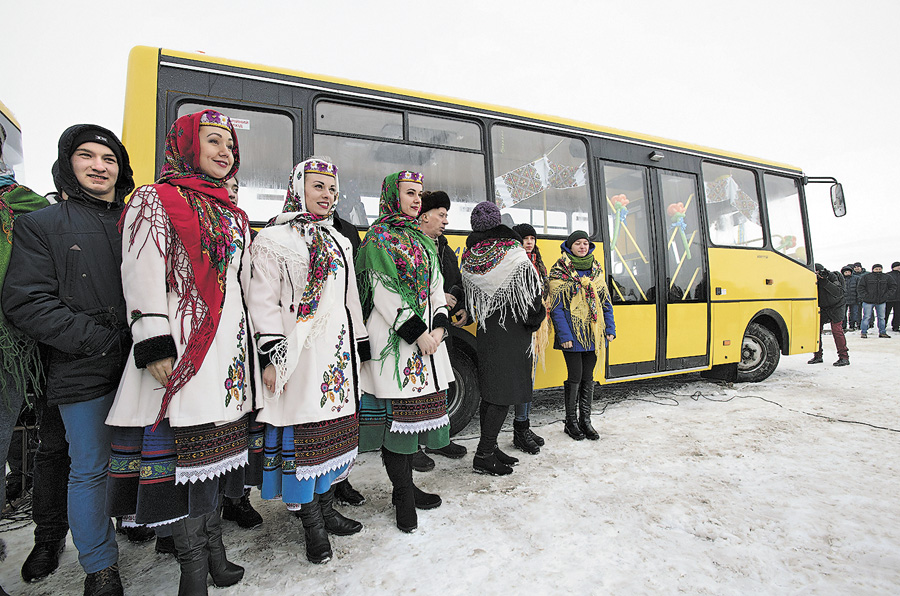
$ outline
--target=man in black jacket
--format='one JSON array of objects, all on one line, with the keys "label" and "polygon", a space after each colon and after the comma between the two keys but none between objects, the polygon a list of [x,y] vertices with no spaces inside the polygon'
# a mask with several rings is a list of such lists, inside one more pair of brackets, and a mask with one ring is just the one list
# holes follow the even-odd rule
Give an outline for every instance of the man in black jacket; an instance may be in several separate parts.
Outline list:
[{"label": "man in black jacket", "polygon": [[861,325],[861,337],[866,339],[868,330],[871,326],[873,311],[877,317],[877,322],[879,334],[879,338],[891,338],[886,332],[885,315],[886,302],[892,299],[896,291],[896,283],[892,277],[884,273],[880,264],[874,264],[871,272],[866,274],[860,279],[857,291],[858,300],[862,303],[863,319]]},{"label": "man in black jacket", "polygon": [[[43,423],[40,428],[40,444],[67,442],[71,464],[68,483],[68,519],[81,564],[86,574],[84,594],[123,594],[117,566],[118,554],[113,524],[106,512],[106,480],[112,430],[105,423],[129,352],[131,340],[121,281],[122,239],[117,225],[124,206],[123,199],[135,187],[126,149],[111,131],[98,126],[83,124],[70,127],[60,136],[58,158],[51,171],[61,200],[56,204],[22,217],[16,222],[12,255],[3,288],[2,302],[7,319],[47,350],[45,398],[49,409],[58,409],[58,424]],[[42,542],[36,534],[36,546],[23,568],[23,577],[31,581],[54,570],[65,541],[65,533],[59,542]],[[35,494],[46,489],[36,463]]]},{"label": "man in black jacket", "polygon": [[818,303],[820,311],[820,328],[819,347],[808,364],[823,363],[822,327],[829,322],[839,359],[832,365],[837,366],[849,366],[849,354],[842,324],[845,308],[845,302],[843,281],[837,273],[828,271],[820,264],[816,263]]},{"label": "man in black jacket", "polygon": [[891,327],[894,332],[900,332],[900,320],[898,320],[898,314],[900,314],[900,261],[896,261],[892,263],[891,270],[887,273],[895,281],[895,291],[892,298],[886,303],[885,316],[885,323],[887,323],[888,316],[893,312]]}]

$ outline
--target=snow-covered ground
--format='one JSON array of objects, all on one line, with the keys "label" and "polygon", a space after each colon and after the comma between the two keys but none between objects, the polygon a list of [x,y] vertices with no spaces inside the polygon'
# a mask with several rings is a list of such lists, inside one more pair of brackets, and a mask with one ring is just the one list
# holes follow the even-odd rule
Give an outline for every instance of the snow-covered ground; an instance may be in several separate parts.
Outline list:
[{"label": "snow-covered ground", "polygon": [[[764,383],[731,387],[690,376],[600,388],[593,409],[602,440],[574,442],[562,433],[560,391],[538,392],[532,420],[547,444],[537,457],[513,450],[509,428],[501,436],[500,447],[522,459],[512,475],[500,478],[472,474],[470,456],[456,462],[438,457],[435,471],[414,476],[421,488],[440,493],[445,502],[439,509],[419,513],[419,530],[410,536],[395,529],[388,481],[377,454],[363,454],[350,478],[369,500],[360,508],[343,507],[344,513],[365,523],[365,530],[352,537],[332,537],[335,559],[320,567],[305,561],[301,523],[276,503],[253,498],[266,523],[250,531],[224,521],[229,558],[248,568],[242,583],[211,595],[300,594],[497,594],[515,591],[531,594],[900,594],[900,401],[898,397],[900,339],[860,339],[856,333],[849,337],[852,366],[835,369],[833,340],[825,335],[825,365],[807,366],[808,355],[785,357],[772,377]],[[42,582],[24,586],[18,572],[32,545],[32,526],[1,534],[9,551],[0,571],[0,584],[11,594],[80,594],[84,577],[70,539],[58,572]],[[179,569],[174,559],[154,554],[152,543],[133,545],[120,536],[120,567],[127,594],[176,594]],[[456,438],[473,453],[477,438],[477,420]]]}]

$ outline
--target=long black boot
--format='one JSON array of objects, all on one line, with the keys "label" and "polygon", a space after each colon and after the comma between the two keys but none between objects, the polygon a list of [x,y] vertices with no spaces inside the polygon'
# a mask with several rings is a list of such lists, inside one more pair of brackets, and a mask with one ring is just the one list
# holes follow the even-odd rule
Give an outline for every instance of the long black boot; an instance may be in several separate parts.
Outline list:
[{"label": "long black boot", "polygon": [[565,421],[564,432],[575,440],[579,441],[584,439],[584,435],[578,423],[577,414],[577,405],[580,383],[565,381],[563,385],[564,389],[565,417]]},{"label": "long black boot", "polygon": [[587,439],[592,440],[598,440],[600,436],[591,423],[591,414],[594,385],[594,380],[581,382],[578,398],[579,412],[579,428]]},{"label": "long black boot", "polygon": [[319,495],[319,502],[325,525],[326,531],[331,534],[341,536],[347,536],[352,535],[361,531],[363,527],[362,523],[351,519],[344,516],[333,507],[334,503],[334,494],[336,489],[336,485],[332,484],[331,488],[326,493]]},{"label": "long black boot", "polygon": [[299,514],[304,530],[307,559],[312,563],[317,564],[325,563],[331,559],[333,555],[327,533],[318,495],[314,494],[313,500],[309,503],[302,504]]},{"label": "long black boot", "polygon": [[514,446],[520,450],[529,454],[533,455],[540,452],[540,447],[532,438],[528,430],[530,425],[528,420],[520,421],[514,420],[513,424],[514,428]]},{"label": "long black boot", "polygon": [[217,511],[207,515],[206,530],[208,541],[208,566],[214,585],[218,587],[227,587],[237,583],[244,577],[244,568],[227,560],[222,535],[221,521]]},{"label": "long black boot", "polygon": [[417,529],[417,516],[415,504],[414,486],[412,479],[412,470],[408,455],[396,453],[382,447],[382,458],[388,475],[393,486],[392,501],[396,509],[396,525],[402,532],[411,533]]},{"label": "long black boot", "polygon": [[206,531],[206,520],[204,516],[196,518],[184,518],[172,523],[172,536],[176,549],[176,556],[181,569],[178,596],[208,596],[207,582],[209,553]]}]

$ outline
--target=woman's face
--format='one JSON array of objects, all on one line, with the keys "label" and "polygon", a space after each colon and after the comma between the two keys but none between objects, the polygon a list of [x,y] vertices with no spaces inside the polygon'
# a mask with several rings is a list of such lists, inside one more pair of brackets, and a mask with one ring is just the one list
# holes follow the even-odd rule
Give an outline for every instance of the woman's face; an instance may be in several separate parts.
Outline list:
[{"label": "woman's face", "polygon": [[222,179],[229,174],[234,163],[233,147],[234,143],[231,133],[227,130],[217,126],[204,125],[199,127],[200,145],[199,168],[202,173],[216,179]]},{"label": "woman's face", "polygon": [[530,235],[523,237],[523,246],[527,253],[531,253],[535,247],[536,241],[535,237]]},{"label": "woman's face", "polygon": [[423,184],[415,182],[399,182],[399,195],[401,211],[405,214],[414,217],[418,217],[421,204],[421,197],[423,190]]},{"label": "woman's face", "polygon": [[319,174],[306,173],[305,177],[304,192],[307,211],[315,215],[324,216],[329,214],[336,199],[337,186],[335,177]]},{"label": "woman's face", "polygon": [[579,257],[583,257],[587,255],[589,251],[589,241],[586,239],[578,239],[573,243],[572,248],[572,252],[575,256]]}]

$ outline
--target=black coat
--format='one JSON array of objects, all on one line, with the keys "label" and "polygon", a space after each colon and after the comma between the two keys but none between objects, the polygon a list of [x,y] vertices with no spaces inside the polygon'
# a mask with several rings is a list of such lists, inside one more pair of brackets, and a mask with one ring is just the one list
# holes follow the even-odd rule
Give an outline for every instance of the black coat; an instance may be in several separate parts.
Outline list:
[{"label": "black coat", "polygon": [[885,303],[892,300],[896,290],[896,283],[890,275],[882,272],[871,272],[862,276],[857,287],[857,296],[859,302],[874,304],[878,304]]},{"label": "black coat", "polygon": [[48,353],[46,395],[49,403],[72,403],[90,400],[108,394],[117,387],[129,352],[131,340],[121,279],[122,242],[117,223],[124,207],[122,202],[109,203],[88,197],[72,196],[68,199],[17,219],[14,231],[13,249],[3,289],[2,300],[4,311],[9,321],[45,347]]},{"label": "black coat", "polygon": [[843,284],[842,275],[836,272],[822,270],[820,275],[817,276],[818,305],[819,305],[822,322],[842,322],[845,308],[844,284]]},{"label": "black coat", "polygon": [[457,257],[455,252],[449,245],[446,237],[442,235],[437,238],[437,250],[439,259],[440,269],[444,279],[444,292],[453,295],[457,300],[457,308],[451,309],[452,312],[464,306],[464,296],[461,272],[460,271]]},{"label": "black coat", "polygon": [[900,302],[900,271],[896,270],[892,270],[887,273],[895,282],[895,291],[893,297],[889,299],[889,301]]}]

